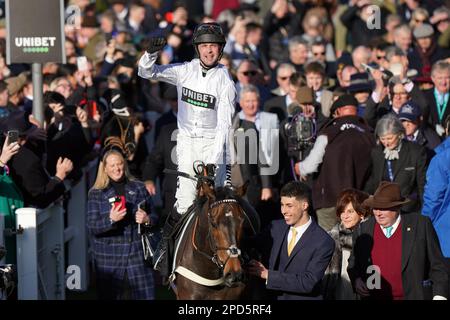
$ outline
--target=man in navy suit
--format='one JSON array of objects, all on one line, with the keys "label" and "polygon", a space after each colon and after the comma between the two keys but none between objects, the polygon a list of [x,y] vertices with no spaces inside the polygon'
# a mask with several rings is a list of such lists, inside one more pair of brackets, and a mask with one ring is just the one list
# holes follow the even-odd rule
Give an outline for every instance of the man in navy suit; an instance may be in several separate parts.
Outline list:
[{"label": "man in navy suit", "polygon": [[322,299],[320,287],[324,273],[331,259],[335,245],[332,239],[311,217],[309,213],[311,206],[310,202],[311,194],[310,188],[304,183],[297,181],[293,181],[286,184],[281,190],[281,209],[284,219],[273,221],[270,227],[270,233],[273,243],[271,251],[268,270],[260,261],[252,260],[249,264],[249,272],[266,280],[266,287],[273,292],[277,300],[318,300]]}]

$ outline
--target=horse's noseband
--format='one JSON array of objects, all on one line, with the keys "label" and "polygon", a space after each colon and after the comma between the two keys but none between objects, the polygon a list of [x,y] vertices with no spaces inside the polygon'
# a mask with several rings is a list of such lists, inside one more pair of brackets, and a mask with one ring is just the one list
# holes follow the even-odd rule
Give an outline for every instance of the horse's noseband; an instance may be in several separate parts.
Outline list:
[{"label": "horse's noseband", "polygon": [[[232,243],[228,248],[217,247],[212,241],[212,240],[209,234],[210,247],[213,252],[213,256],[211,257],[211,261],[217,265],[222,271],[230,258],[240,258],[241,254],[241,250],[237,247],[236,243]],[[231,203],[240,204],[236,199],[225,199],[216,201],[209,205],[209,210],[219,205],[224,204],[233,204]],[[217,254],[218,251],[227,251],[228,256],[224,262],[221,261]],[[208,219],[210,224],[214,229],[216,226],[211,220],[211,215],[208,211]],[[231,212],[225,214],[226,217],[232,218],[233,216]]]},{"label": "horse's noseband", "polygon": [[241,250],[235,245],[231,245],[228,249],[227,251],[230,258],[236,258],[240,256],[241,254]]}]

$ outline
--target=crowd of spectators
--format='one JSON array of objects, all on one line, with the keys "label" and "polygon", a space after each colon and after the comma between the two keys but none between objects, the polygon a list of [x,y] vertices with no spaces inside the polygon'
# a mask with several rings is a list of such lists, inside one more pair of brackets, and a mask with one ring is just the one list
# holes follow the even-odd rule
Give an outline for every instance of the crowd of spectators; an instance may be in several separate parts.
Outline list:
[{"label": "crowd of spectators", "polygon": [[[439,180],[435,172],[426,173],[430,160],[435,169],[438,163],[432,159],[437,153],[443,160],[450,114],[450,6],[447,0],[390,0],[386,1],[364,0],[227,0],[179,0],[65,0],[67,17],[71,6],[77,6],[82,14],[64,27],[66,64],[46,62],[43,66],[44,121],[39,121],[32,116],[33,92],[30,64],[6,64],[5,25],[0,23],[0,94],[0,128],[2,146],[9,130],[18,130],[18,142],[0,162],[2,173],[9,175],[26,206],[44,208],[64,195],[67,185],[80,180],[82,167],[99,156],[106,145],[121,149],[131,175],[144,183],[150,195],[161,194],[164,215],[173,207],[176,179],[163,173],[164,168],[177,168],[172,154],[177,120],[177,92],[172,85],[141,78],[137,74],[137,63],[149,44],[149,37],[164,36],[167,42],[158,59],[159,64],[182,63],[196,56],[191,42],[194,29],[199,22],[219,22],[228,37],[220,63],[227,67],[235,83],[238,96],[234,126],[236,130],[256,129],[259,141],[252,152],[262,155],[254,166],[233,166],[233,181],[250,180],[250,200],[266,226],[279,214],[279,189],[289,181],[302,179],[312,187],[312,207],[319,209],[318,224],[329,232],[339,233],[346,225],[335,226],[341,220],[346,203],[338,203],[339,192],[351,187],[373,194],[382,180],[399,183],[402,196],[413,200],[401,210],[420,213],[425,207],[433,223],[438,223],[438,234],[442,247],[448,249],[450,224],[437,218],[449,214],[448,206],[435,205],[440,200],[426,190],[436,190],[448,198],[449,180]],[[294,153],[285,129],[300,119],[310,120],[314,128],[310,138]],[[264,166],[278,163],[278,170],[270,174],[262,173]],[[448,175],[449,163],[439,159],[442,172]],[[267,132],[274,129],[280,130],[275,142]],[[77,63],[80,57],[88,58],[84,68]],[[450,257],[446,249],[444,254],[450,271]]]}]

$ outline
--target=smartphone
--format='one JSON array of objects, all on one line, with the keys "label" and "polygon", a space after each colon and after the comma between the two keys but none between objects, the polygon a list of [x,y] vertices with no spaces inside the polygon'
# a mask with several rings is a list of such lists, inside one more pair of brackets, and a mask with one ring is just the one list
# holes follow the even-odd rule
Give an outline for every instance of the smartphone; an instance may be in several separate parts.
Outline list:
[{"label": "smartphone", "polygon": [[19,134],[18,130],[11,130],[7,132],[8,138],[8,144],[11,144],[15,142],[18,142]]},{"label": "smartphone", "polygon": [[79,71],[87,71],[88,69],[88,62],[86,56],[79,56],[81,57],[77,57],[77,67]]},{"label": "smartphone", "polygon": [[77,107],[78,106],[69,104],[64,106],[64,111],[66,115],[71,116],[75,116],[76,118],[76,113]]},{"label": "smartphone", "polygon": [[126,205],[125,196],[116,196],[113,204],[115,208],[120,207],[120,209],[122,209],[126,208]]}]

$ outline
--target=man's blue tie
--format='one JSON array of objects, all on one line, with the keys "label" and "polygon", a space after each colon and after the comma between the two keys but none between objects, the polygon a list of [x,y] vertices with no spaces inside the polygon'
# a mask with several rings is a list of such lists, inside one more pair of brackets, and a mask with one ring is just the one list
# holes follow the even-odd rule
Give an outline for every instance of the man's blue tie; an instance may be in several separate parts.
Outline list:
[{"label": "man's blue tie", "polygon": [[391,237],[392,233],[393,226],[390,226],[385,228],[386,232],[386,237],[389,238]]}]

